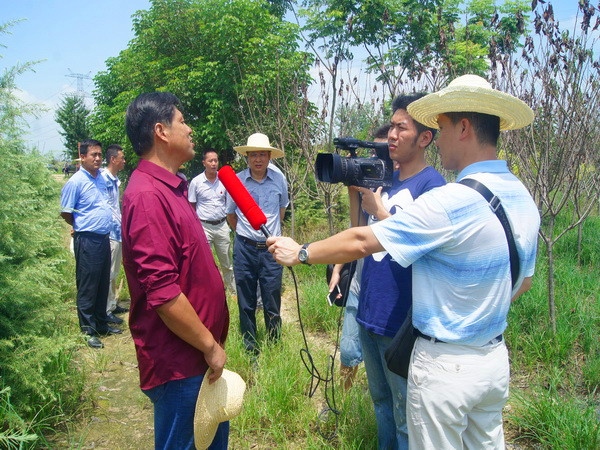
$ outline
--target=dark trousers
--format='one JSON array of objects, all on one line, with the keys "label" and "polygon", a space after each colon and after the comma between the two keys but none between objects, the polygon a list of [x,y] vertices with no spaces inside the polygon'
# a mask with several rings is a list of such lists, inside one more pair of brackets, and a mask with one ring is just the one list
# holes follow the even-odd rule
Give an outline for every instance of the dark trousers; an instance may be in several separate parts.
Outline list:
[{"label": "dark trousers", "polygon": [[246,350],[256,353],[256,328],[257,284],[259,284],[262,298],[264,318],[267,332],[269,337],[275,340],[279,338],[281,325],[280,309],[281,305],[281,291],[283,267],[277,263],[267,249],[258,248],[236,236],[234,244],[234,260],[233,265],[237,291],[240,322],[240,328]]},{"label": "dark trousers", "polygon": [[106,309],[110,278],[110,267],[111,259],[109,235],[103,235],[87,232],[76,232],[74,236],[74,249],[76,264],[77,308],[80,327],[83,333],[93,336],[107,331],[107,320]]}]

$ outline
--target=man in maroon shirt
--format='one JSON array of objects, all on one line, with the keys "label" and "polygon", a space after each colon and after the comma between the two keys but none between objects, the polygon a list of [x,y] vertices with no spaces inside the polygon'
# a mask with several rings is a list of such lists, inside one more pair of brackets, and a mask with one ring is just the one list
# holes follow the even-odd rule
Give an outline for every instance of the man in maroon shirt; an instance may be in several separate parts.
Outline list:
[{"label": "man in maroon shirt", "polygon": [[[227,358],[223,346],[228,332],[229,318],[223,282],[200,221],[187,199],[187,183],[176,175],[179,167],[194,156],[190,127],[185,123],[178,98],[166,92],[140,94],[127,108],[126,129],[134,150],[141,158],[124,194],[122,216],[123,260],[131,297],[129,325],[136,349],[139,368],[141,389],[154,403],[155,448],[194,448],[193,423],[195,405],[200,385],[208,368],[212,369],[208,376],[211,383],[220,377]],[[227,448],[229,423],[221,423],[211,448]]]}]

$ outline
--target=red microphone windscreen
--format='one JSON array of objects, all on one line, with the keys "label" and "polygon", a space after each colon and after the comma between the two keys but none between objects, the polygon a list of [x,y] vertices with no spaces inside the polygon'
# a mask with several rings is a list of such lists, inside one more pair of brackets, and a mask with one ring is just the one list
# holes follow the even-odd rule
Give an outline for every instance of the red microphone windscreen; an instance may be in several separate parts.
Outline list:
[{"label": "red microphone windscreen", "polygon": [[255,230],[259,230],[261,226],[267,224],[267,219],[265,215],[239,179],[231,166],[225,164],[218,172],[218,177],[236,204],[240,209],[251,225]]}]

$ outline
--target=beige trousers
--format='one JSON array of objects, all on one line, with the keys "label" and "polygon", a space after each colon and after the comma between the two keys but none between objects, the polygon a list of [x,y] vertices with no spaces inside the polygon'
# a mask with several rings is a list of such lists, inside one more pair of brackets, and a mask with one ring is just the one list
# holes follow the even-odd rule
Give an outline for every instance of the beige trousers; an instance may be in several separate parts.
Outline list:
[{"label": "beige trousers", "polygon": [[107,314],[113,313],[117,305],[117,280],[120,270],[122,258],[122,246],[121,242],[110,239],[111,257],[110,281],[107,302]]},{"label": "beige trousers", "polygon": [[232,293],[236,293],[236,289],[232,264],[231,250],[230,230],[226,220],[220,224],[216,225],[212,225],[205,222],[201,222],[209,243],[214,249],[218,259],[226,289]]}]

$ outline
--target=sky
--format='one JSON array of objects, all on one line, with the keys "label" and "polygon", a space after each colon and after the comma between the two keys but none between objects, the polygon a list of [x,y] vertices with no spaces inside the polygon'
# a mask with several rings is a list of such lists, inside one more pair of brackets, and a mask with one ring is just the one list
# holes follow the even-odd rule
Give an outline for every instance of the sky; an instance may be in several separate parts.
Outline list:
[{"label": "sky", "polygon": [[[0,0],[0,23],[24,19],[7,30],[12,34],[0,34],[0,70],[30,61],[40,61],[34,68],[35,72],[25,73],[17,77],[16,83],[20,90],[17,95],[25,102],[38,104],[48,109],[37,118],[28,117],[29,131],[26,139],[29,146],[35,146],[43,153],[52,153],[59,157],[64,149],[59,131],[60,127],[54,121],[55,110],[65,94],[77,92],[78,79],[67,75],[82,74],[93,78],[96,73],[106,69],[105,62],[108,58],[118,56],[119,52],[127,47],[128,43],[133,37],[131,16],[137,11],[148,9],[151,3],[147,0]],[[82,86],[88,97],[86,101],[89,108],[93,106],[91,95],[94,88],[92,79],[82,79]]]},{"label": "sky", "polygon": [[[0,34],[0,70],[25,62],[40,61],[34,68],[35,72],[24,73],[15,80],[20,90],[17,94],[24,102],[37,104],[47,109],[36,117],[28,117],[29,130],[25,137],[29,147],[38,147],[40,152],[60,157],[64,149],[59,132],[60,128],[54,121],[55,111],[65,94],[77,92],[78,79],[69,75],[82,74],[91,78],[81,80],[88,107],[93,108],[91,94],[94,88],[92,78],[99,72],[106,69],[105,60],[116,56],[125,48],[133,37],[131,16],[137,11],[150,8],[150,0],[0,0],[1,24],[20,19],[25,19],[9,29],[10,34]],[[574,22],[577,1],[573,0],[553,0],[555,16],[565,26]]]}]

